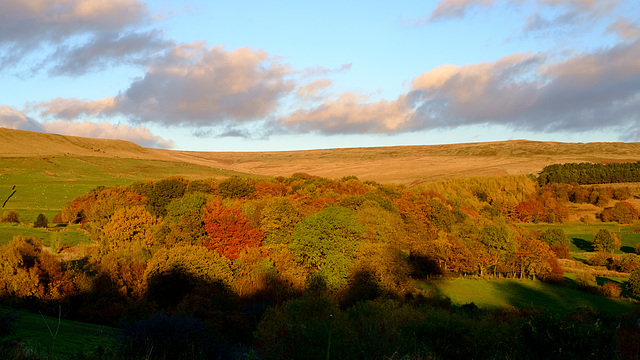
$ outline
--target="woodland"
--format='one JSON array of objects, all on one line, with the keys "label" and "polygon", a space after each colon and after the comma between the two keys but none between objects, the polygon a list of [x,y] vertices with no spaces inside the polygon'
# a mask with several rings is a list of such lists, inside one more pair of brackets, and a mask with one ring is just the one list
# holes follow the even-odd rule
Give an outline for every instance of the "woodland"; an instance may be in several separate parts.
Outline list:
[{"label": "woodland", "polygon": [[[531,175],[449,179],[411,187],[359,180],[355,175],[332,180],[299,172],[289,177],[260,178],[240,177],[187,179],[179,176],[115,186],[99,186],[71,201],[51,219],[40,213],[32,226],[57,231],[75,227],[90,239],[79,255],[64,258],[64,245],[53,251],[35,236],[17,235],[0,248],[0,301],[3,305],[1,336],[10,335],[16,309],[37,312],[47,308],[64,309],[64,318],[117,329],[107,345],[67,356],[74,359],[588,359],[638,359],[640,354],[637,300],[640,296],[640,246],[623,248],[620,235],[597,224],[633,227],[640,218],[638,203],[640,188],[634,184],[586,185],[552,176],[550,166],[538,177]],[[630,304],[632,310],[613,314],[582,306],[566,311],[529,307],[480,308],[473,302],[457,304],[433,287],[422,288],[417,284],[453,278],[481,280],[510,279],[541,282],[557,288],[572,287],[590,294]],[[543,230],[535,225],[561,225],[574,221],[596,229],[589,247],[588,258],[576,259],[573,253],[576,245],[560,226]],[[2,342],[2,352],[23,359],[60,359],[52,348],[32,352],[16,340]],[[595,271],[568,271],[570,265],[612,273],[622,281],[596,281]],[[18,211],[5,211],[1,220],[5,223],[21,222]]]}]

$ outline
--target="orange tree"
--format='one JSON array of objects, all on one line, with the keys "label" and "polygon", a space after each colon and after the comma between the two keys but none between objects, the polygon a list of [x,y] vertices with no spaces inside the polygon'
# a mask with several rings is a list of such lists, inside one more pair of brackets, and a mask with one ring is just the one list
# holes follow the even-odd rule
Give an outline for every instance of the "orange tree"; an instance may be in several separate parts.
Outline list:
[{"label": "orange tree", "polygon": [[217,198],[206,204],[203,216],[204,227],[209,237],[203,241],[203,245],[210,250],[232,259],[237,258],[242,250],[253,247],[259,247],[264,237],[263,232],[250,226],[247,217],[238,209],[227,207]]}]

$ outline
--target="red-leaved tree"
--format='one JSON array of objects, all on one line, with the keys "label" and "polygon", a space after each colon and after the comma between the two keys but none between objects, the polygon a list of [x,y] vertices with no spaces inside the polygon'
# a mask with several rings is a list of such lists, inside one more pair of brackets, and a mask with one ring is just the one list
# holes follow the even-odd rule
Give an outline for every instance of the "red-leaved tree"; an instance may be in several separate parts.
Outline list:
[{"label": "red-leaved tree", "polygon": [[235,259],[239,256],[240,252],[248,248],[260,246],[264,236],[263,232],[253,228],[249,225],[247,217],[239,210],[234,208],[229,208],[223,205],[220,199],[216,199],[206,204],[205,210],[203,216],[204,227],[208,235],[208,239],[203,241],[203,246],[228,258]]}]

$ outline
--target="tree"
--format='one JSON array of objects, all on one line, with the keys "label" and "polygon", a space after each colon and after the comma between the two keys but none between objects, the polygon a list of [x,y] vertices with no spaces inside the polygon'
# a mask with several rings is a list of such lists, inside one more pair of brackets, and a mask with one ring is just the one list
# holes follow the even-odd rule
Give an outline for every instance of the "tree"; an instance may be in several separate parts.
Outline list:
[{"label": "tree", "polygon": [[222,202],[217,198],[206,204],[203,217],[204,227],[209,238],[203,242],[203,245],[210,250],[232,259],[237,258],[242,250],[251,247],[256,247],[260,245],[264,237],[264,232],[253,228],[249,225],[247,217],[239,210],[234,208],[227,208]]},{"label": "tree", "polygon": [[606,229],[600,229],[594,237],[593,243],[594,250],[598,251],[602,251],[611,252],[620,248],[620,244],[617,236]]},{"label": "tree", "polygon": [[34,228],[44,228],[48,227],[48,220],[46,216],[42,213],[40,213],[37,217],[35,222],[34,223]]},{"label": "tree", "polygon": [[640,297],[640,267],[636,267],[631,273],[628,281],[627,288],[632,295],[636,297]]},{"label": "tree", "polygon": [[221,197],[226,198],[242,198],[247,196],[252,193],[256,190],[254,185],[248,180],[244,178],[237,176],[233,176],[223,181],[218,185],[218,193]]},{"label": "tree", "polygon": [[116,210],[110,220],[103,228],[104,240],[106,247],[112,250],[124,249],[133,247],[135,249],[143,248],[150,250],[155,243],[153,235],[156,226],[159,222],[158,218],[147,211],[143,205],[128,207],[123,207]]},{"label": "tree", "polygon": [[551,246],[555,244],[559,244],[563,246],[570,246],[569,240],[566,234],[563,229],[559,228],[550,228],[543,232],[540,236],[539,240]]},{"label": "tree", "polygon": [[325,277],[328,285],[333,288],[337,288],[346,283],[351,263],[354,258],[354,253],[360,244],[365,230],[354,211],[340,206],[332,206],[305,218],[296,225],[290,248],[304,267],[312,271],[319,271],[321,275]]}]

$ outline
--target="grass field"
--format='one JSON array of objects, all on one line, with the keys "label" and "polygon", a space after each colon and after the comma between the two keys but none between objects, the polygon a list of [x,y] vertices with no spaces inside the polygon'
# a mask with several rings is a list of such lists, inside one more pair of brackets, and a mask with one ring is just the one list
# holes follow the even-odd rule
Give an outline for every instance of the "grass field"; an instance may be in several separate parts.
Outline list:
[{"label": "grass field", "polygon": [[72,246],[82,244],[86,244],[90,242],[89,237],[84,231],[80,230],[79,225],[75,225],[62,228],[53,228],[49,229],[35,228],[26,225],[10,224],[0,224],[0,245],[4,245],[12,240],[14,236],[21,235],[27,237],[33,237],[42,240],[44,246],[52,247],[54,250],[63,245],[67,245]]},{"label": "grass field", "polygon": [[[13,333],[8,340],[19,340],[29,349],[42,354],[49,354],[51,359],[59,359],[68,358],[73,355],[92,352],[99,347],[107,349],[116,345],[115,336],[119,330],[113,328],[85,323],[61,319],[58,328],[58,317],[47,316],[21,311],[16,311],[17,318],[13,323]],[[55,309],[54,313],[60,309]]]},{"label": "grass field", "polygon": [[0,198],[2,202],[11,194],[12,187],[16,184],[16,192],[9,200],[3,210],[17,210],[26,221],[33,221],[38,213],[54,214],[75,197],[86,193],[100,185],[109,186],[124,185],[143,180],[156,180],[172,176],[181,176],[191,179],[211,177],[227,177],[238,173],[189,163],[155,160],[130,159],[98,157],[61,157],[57,158],[0,158]]},{"label": "grass field", "polygon": [[520,309],[537,308],[566,313],[581,307],[589,307],[597,311],[616,316],[630,312],[637,306],[633,302],[621,300],[615,300],[583,292],[569,287],[547,284],[538,281],[528,280],[502,279],[489,280],[471,279],[446,279],[448,280],[419,281],[414,284],[419,290],[434,291],[451,299],[453,304],[461,305],[473,302],[476,305],[482,308],[495,308],[512,306]]},{"label": "grass field", "polygon": [[621,249],[615,252],[619,254],[626,253],[635,253],[635,247],[640,241],[640,233],[636,233],[635,230],[640,228],[640,223],[636,223],[623,225],[611,222],[605,223],[584,224],[580,223],[556,224],[519,224],[524,228],[531,230],[546,230],[550,228],[560,228],[565,232],[571,241],[570,249],[579,259],[582,253],[588,253],[593,252],[592,244],[594,235],[601,229],[606,229],[620,237],[621,243]]}]

